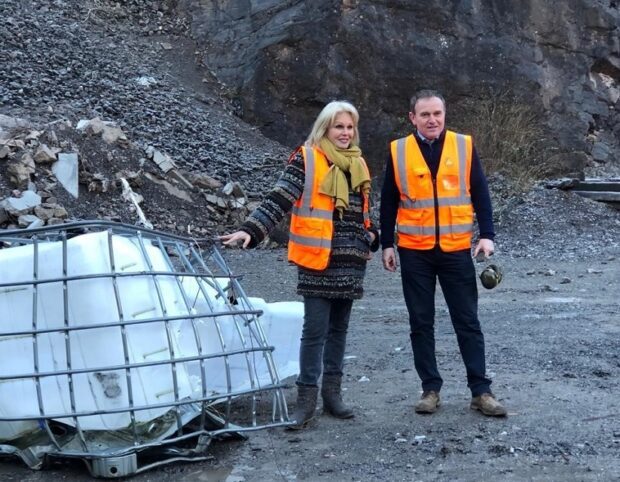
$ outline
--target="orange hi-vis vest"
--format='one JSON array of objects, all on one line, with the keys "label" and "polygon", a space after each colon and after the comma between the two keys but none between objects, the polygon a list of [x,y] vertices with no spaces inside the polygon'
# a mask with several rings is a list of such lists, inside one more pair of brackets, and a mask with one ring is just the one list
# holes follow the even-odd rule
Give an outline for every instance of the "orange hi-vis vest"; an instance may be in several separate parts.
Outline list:
[{"label": "orange hi-vis vest", "polygon": [[[288,246],[288,260],[298,265],[309,269],[324,270],[328,265],[333,235],[333,219],[335,203],[332,197],[319,192],[319,186],[329,170],[330,165],[326,157],[319,149],[302,145],[301,150],[303,155],[305,167],[305,182],[302,196],[293,204]],[[370,227],[370,221],[368,213],[368,198],[363,195],[363,207],[364,223],[366,228]],[[364,167],[368,170],[364,161]]]},{"label": "orange hi-vis vest", "polygon": [[398,246],[411,249],[431,249],[438,244],[443,251],[450,252],[471,248],[473,220],[473,210],[470,194],[470,180],[473,146],[471,136],[446,131],[439,167],[435,182],[413,134],[391,142],[391,153],[396,183],[400,193],[400,203],[397,216]]}]

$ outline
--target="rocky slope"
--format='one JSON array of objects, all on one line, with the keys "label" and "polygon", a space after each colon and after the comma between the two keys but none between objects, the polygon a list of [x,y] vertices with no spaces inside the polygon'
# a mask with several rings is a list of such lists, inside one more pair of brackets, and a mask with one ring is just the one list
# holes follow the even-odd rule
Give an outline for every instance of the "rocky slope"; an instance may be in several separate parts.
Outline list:
[{"label": "rocky slope", "polygon": [[[31,189],[43,191],[43,202],[48,197],[60,199],[68,212],[66,218],[106,217],[135,223],[137,217],[122,199],[122,190],[116,178],[121,170],[131,171],[132,184],[145,196],[143,209],[156,227],[186,231],[188,225],[199,226],[198,234],[206,235],[234,224],[248,212],[235,200],[259,196],[274,180],[289,154],[289,150],[263,137],[231,114],[231,105],[219,95],[223,86],[210,80],[209,73],[195,68],[193,46],[183,35],[183,21],[170,13],[165,3],[138,1],[120,3],[103,1],[86,2],[9,0],[0,4],[0,115],[0,137],[4,150],[0,157],[0,185],[5,198],[12,189]],[[79,199],[72,199],[51,175],[52,159],[43,164],[29,162],[41,145],[52,149],[54,157],[60,153],[78,153],[80,176]],[[126,138],[122,144],[105,142],[88,132],[76,130],[79,120],[96,119],[116,123]],[[188,185],[166,175],[149,159],[154,149],[169,157],[178,168],[202,179]],[[10,181],[9,165],[31,164],[19,180]],[[234,182],[240,183],[243,192],[231,197]],[[92,184],[92,175],[101,176],[104,187]],[[17,224],[16,216],[12,215],[8,225]],[[239,211],[239,216],[231,215],[231,207]]]}]

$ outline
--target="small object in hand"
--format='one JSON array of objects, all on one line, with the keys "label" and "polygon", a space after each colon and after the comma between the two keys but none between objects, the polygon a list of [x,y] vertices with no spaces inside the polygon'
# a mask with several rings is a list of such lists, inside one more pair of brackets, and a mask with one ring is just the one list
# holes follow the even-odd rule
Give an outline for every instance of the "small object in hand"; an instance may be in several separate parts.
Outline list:
[{"label": "small object in hand", "polygon": [[502,270],[499,266],[495,264],[491,264],[482,271],[480,275],[480,279],[483,286],[488,289],[492,289],[499,285],[502,279],[503,275]]}]

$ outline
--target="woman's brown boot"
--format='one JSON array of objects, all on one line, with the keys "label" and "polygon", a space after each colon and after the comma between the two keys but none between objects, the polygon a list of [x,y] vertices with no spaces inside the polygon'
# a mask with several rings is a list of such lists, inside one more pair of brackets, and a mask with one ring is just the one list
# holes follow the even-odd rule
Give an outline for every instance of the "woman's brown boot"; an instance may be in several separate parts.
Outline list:
[{"label": "woman's brown boot", "polygon": [[341,392],[341,385],[342,375],[323,375],[321,393],[323,400],[323,406],[325,411],[335,417],[343,419],[354,418],[354,411],[343,403]]},{"label": "woman's brown boot", "polygon": [[304,429],[307,425],[314,417],[316,408],[318,392],[318,386],[297,385],[297,401],[295,410],[291,418],[292,424],[287,427],[288,429],[295,430],[299,430]]}]

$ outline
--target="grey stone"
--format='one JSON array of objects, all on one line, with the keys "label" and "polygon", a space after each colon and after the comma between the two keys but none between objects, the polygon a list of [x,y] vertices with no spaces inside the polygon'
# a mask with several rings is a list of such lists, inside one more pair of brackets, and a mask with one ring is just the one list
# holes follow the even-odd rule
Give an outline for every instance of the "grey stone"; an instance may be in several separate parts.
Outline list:
[{"label": "grey stone", "polygon": [[0,114],[0,130],[4,129],[9,130],[7,129],[12,129],[20,127],[24,127],[25,128],[30,127],[30,123],[26,120],[18,117],[14,117],[2,114]]},{"label": "grey stone", "polygon": [[202,173],[187,173],[186,176],[193,185],[199,188],[214,190],[219,188],[223,185],[220,181],[206,174]]},{"label": "grey stone", "polygon": [[35,171],[35,164],[30,154],[27,152],[22,155],[20,159],[10,162],[7,168],[7,172],[11,181],[16,186],[23,189],[27,188],[30,181],[30,177]]},{"label": "grey stone", "polygon": [[45,144],[40,144],[34,156],[34,161],[38,163],[51,163],[56,161],[56,156],[54,152]]},{"label": "grey stone", "polygon": [[167,154],[163,153],[158,150],[152,150],[152,159],[159,167],[165,174],[176,167],[174,162]]},{"label": "grey stone", "polygon": [[0,202],[0,224],[2,224],[6,223],[9,219],[8,213],[4,207],[2,202]]},{"label": "grey stone", "polygon": [[166,180],[158,178],[149,173],[144,174],[148,179],[157,184],[161,185],[165,188],[168,193],[180,199],[189,203],[193,203],[193,200],[189,193],[173,185]]},{"label": "grey stone", "polygon": [[78,153],[61,153],[57,155],[59,160],[55,162],[52,167],[52,171],[58,180],[62,185],[74,198],[78,198],[79,191],[78,190]]},{"label": "grey stone", "polygon": [[20,197],[10,197],[1,202],[3,207],[11,216],[18,217],[21,215],[30,213],[37,206],[41,204],[41,197],[37,194],[31,191],[24,191]]},{"label": "grey stone", "polygon": [[54,209],[54,216],[55,218],[64,219],[68,218],[68,214],[67,210],[63,207],[55,204]]},{"label": "grey stone", "polygon": [[77,125],[76,129],[92,135],[96,135],[101,134],[102,139],[109,144],[119,143],[126,144],[128,140],[122,129],[113,122],[109,121],[102,121],[100,118],[96,117],[89,120],[80,120]]},{"label": "grey stone", "polygon": [[44,221],[38,218],[37,216],[29,214],[25,214],[27,215],[22,215],[18,217],[18,225],[23,228],[28,227],[32,228],[39,227],[44,225]]},{"label": "grey stone", "polygon": [[102,137],[106,143],[111,144],[118,143],[125,144],[129,141],[121,128],[114,126],[104,126]]},{"label": "grey stone", "polygon": [[45,206],[45,202],[43,204],[35,207],[34,210],[34,214],[39,218],[45,221],[46,221],[53,217],[55,212],[54,208],[52,207]]},{"label": "grey stone", "polygon": [[593,145],[591,153],[593,159],[598,162],[605,162],[609,160],[610,154],[610,148],[606,143],[598,142]]},{"label": "grey stone", "polygon": [[103,131],[104,127],[103,121],[100,118],[96,117],[89,120],[83,120],[85,119],[79,121],[76,127],[77,130],[83,131],[89,134],[99,134]]},{"label": "grey stone", "polygon": [[223,209],[227,208],[227,204],[226,200],[218,196],[213,195],[209,194],[205,194],[205,199],[211,204],[218,206],[218,207]]}]

